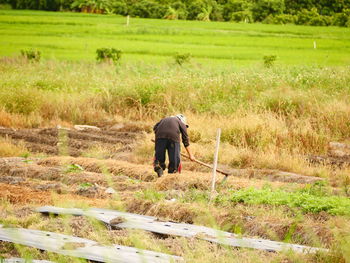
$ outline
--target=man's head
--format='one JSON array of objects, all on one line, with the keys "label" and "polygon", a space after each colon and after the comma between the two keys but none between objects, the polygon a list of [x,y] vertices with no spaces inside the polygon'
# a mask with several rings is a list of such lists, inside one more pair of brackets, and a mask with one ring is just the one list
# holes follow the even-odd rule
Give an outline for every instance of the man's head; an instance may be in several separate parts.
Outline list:
[{"label": "man's head", "polygon": [[189,125],[187,123],[186,117],[182,114],[177,114],[176,116],[179,120],[185,124],[188,129]]}]

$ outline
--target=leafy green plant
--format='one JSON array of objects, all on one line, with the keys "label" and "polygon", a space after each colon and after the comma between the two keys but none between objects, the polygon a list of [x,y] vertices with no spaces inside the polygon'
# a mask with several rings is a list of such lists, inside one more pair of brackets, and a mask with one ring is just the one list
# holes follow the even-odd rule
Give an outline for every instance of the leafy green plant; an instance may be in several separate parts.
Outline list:
[{"label": "leafy green plant", "polygon": [[80,189],[87,189],[93,186],[93,184],[88,182],[82,182],[84,183],[80,183],[79,186]]},{"label": "leafy green plant", "polygon": [[27,49],[29,50],[21,50],[21,55],[29,61],[34,62],[39,62],[41,58],[41,52],[37,50],[31,49]]},{"label": "leafy green plant", "polygon": [[276,61],[277,57],[274,55],[267,55],[263,57],[264,65],[265,67],[269,68],[273,66],[275,61]]},{"label": "leafy green plant", "polygon": [[96,58],[98,62],[105,62],[117,64],[120,60],[121,58],[122,52],[123,51],[112,48],[101,48],[96,50],[97,57]]},{"label": "leafy green plant", "polygon": [[199,189],[195,189],[191,188],[193,189],[189,189],[181,199],[182,202],[195,202],[208,203],[210,199],[210,193],[205,191],[197,190]]},{"label": "leafy green plant", "polygon": [[79,172],[84,171],[84,168],[82,167],[78,164],[72,164],[68,165],[65,171],[65,173],[75,173]]},{"label": "leafy green plant", "polygon": [[191,56],[191,54],[190,53],[186,53],[180,54],[182,53],[178,53],[174,55],[174,57],[176,64],[177,64],[181,66],[186,63],[190,62]]},{"label": "leafy green plant", "polygon": [[140,191],[135,193],[135,196],[140,199],[147,200],[149,200],[153,202],[158,202],[165,199],[165,194],[152,189],[146,189],[142,191]]},{"label": "leafy green plant", "polygon": [[287,192],[279,189],[277,190],[273,190],[269,188],[260,189],[248,188],[236,191],[224,196],[219,196],[215,199],[217,203],[227,202],[238,203],[255,204],[278,205],[284,205],[292,208],[295,207],[301,209],[302,212],[307,213],[309,212],[316,213],[323,211],[333,215],[345,215],[350,216],[350,199],[345,197],[337,196],[320,196],[309,193],[302,190],[294,192]]}]

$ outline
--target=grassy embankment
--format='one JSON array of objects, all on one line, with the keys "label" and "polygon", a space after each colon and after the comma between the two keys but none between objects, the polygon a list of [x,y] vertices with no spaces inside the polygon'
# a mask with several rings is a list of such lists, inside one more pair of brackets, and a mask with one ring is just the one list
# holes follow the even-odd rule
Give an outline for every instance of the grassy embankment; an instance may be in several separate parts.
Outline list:
[{"label": "grassy embankment", "polygon": [[[349,116],[350,112],[349,93],[350,74],[348,48],[348,29],[287,26],[255,25],[146,20],[132,19],[132,26],[125,28],[123,18],[106,16],[18,11],[0,11],[1,32],[5,37],[0,40],[2,55],[17,55],[20,49],[32,47],[42,51],[44,58],[75,60],[88,60],[84,62],[74,62],[47,60],[37,63],[30,63],[18,58],[3,58],[0,63],[0,126],[19,127],[35,127],[56,125],[87,124],[95,125],[118,122],[141,121],[151,125],[162,116],[185,111],[191,124],[190,130],[195,156],[206,161],[211,161],[216,128],[223,128],[220,162],[234,167],[247,168],[270,168],[323,177],[330,180],[332,186],[339,188],[341,197],[329,196],[325,193],[307,193],[303,190],[245,190],[219,195],[214,221],[224,217],[219,227],[238,233],[264,234],[271,239],[274,226],[263,228],[264,222],[260,222],[260,229],[248,222],[243,223],[242,214],[264,219],[269,223],[277,219],[287,226],[276,239],[316,245],[321,241],[310,234],[320,223],[317,217],[321,211],[333,213],[326,225],[340,235],[337,249],[343,248],[340,253],[345,259],[348,254],[346,230],[340,230],[348,223],[347,210],[348,204],[346,182],[349,182],[349,169],[336,168],[328,166],[312,166],[306,162],[304,156],[308,154],[325,154],[329,141],[346,141],[350,132]],[[206,191],[188,191],[183,198],[184,207],[190,207],[196,223],[202,224],[211,219],[208,215]],[[121,64],[117,67],[94,63],[95,48],[110,46],[122,49],[125,53]],[[165,208],[163,193],[153,190],[139,193],[141,200],[151,200],[153,205]],[[174,65],[171,56],[176,51],[193,53],[193,63],[180,67]],[[138,162],[148,162],[152,151],[152,143],[147,139],[136,151]],[[220,259],[230,261],[236,252],[218,251],[216,247],[211,247],[210,260]],[[1,155],[25,154],[26,150],[21,146],[14,147],[7,139],[0,142],[8,150]],[[262,66],[262,55],[278,55],[277,66],[267,69]],[[306,258],[291,255],[288,259],[297,261],[324,262],[324,258]],[[247,252],[246,261],[250,262],[262,256],[258,253]],[[198,257],[207,247],[203,244],[203,250],[194,250],[199,254],[187,253],[188,258]],[[310,226],[307,233],[299,233],[296,229],[300,226]],[[37,228],[40,217],[34,217],[31,226]],[[320,47],[316,50],[312,48],[314,38]],[[135,241],[126,239],[125,243],[135,245]],[[282,260],[284,256],[275,256],[274,261]],[[320,197],[321,203],[311,204]],[[47,229],[46,222],[40,228]],[[298,202],[297,196],[305,199]],[[309,205],[304,207],[305,200]]]}]

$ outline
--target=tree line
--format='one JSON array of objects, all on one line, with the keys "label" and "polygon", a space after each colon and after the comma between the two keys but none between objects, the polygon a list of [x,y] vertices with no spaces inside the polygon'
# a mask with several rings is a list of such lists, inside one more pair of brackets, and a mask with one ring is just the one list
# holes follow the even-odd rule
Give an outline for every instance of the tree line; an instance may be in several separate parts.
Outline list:
[{"label": "tree line", "polygon": [[95,13],[102,13],[128,15],[132,17],[149,18],[179,19],[184,20],[221,21],[225,21],[244,22],[249,23],[258,22],[274,24],[293,24],[319,26],[326,26],[333,25],[337,26],[350,27],[350,0],[176,0],[178,1],[170,0],[0,0],[0,3],[6,3],[11,5],[15,9],[30,9],[56,11],[64,11],[64,10]]}]

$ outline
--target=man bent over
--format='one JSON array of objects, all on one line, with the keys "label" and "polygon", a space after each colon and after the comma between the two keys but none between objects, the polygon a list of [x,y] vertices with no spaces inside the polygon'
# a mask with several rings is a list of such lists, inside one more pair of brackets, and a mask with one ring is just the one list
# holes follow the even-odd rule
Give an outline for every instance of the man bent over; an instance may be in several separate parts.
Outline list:
[{"label": "man bent over", "polygon": [[158,175],[158,177],[161,177],[166,167],[165,162],[165,156],[167,150],[168,154],[169,162],[168,169],[168,173],[172,173],[181,172],[180,144],[180,133],[182,138],[182,142],[188,154],[191,161],[194,161],[194,157],[191,152],[189,146],[189,138],[187,132],[187,128],[189,127],[186,122],[186,117],[181,114],[164,118],[155,125],[153,129],[155,133],[155,149],[154,166],[154,170]]}]

